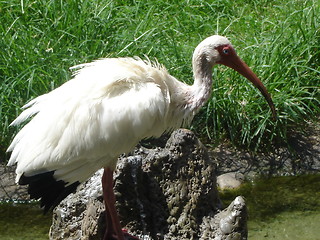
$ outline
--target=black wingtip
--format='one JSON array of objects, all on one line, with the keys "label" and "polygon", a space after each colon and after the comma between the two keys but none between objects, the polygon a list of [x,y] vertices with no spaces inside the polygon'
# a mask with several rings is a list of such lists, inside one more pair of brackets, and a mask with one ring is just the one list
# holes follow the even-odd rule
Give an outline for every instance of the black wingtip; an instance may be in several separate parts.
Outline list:
[{"label": "black wingtip", "polygon": [[20,177],[19,182],[20,185],[28,185],[28,191],[31,199],[36,199],[36,200],[40,199],[40,204],[42,208],[43,206],[44,214],[51,210],[55,207],[65,198],[71,193],[76,191],[77,187],[81,182],[75,182],[69,185],[65,182],[61,180],[57,181],[54,177],[54,171],[49,171],[51,172],[47,172],[31,176],[25,176],[24,174]]}]

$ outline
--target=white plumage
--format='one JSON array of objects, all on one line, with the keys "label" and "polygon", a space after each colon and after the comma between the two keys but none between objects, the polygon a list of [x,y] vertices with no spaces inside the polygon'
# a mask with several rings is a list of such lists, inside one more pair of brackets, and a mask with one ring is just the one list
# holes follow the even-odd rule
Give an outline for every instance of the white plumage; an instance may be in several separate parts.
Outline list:
[{"label": "white plumage", "polygon": [[[29,192],[32,198],[41,198],[45,210],[55,206],[65,197],[74,190],[79,183],[84,181],[100,168],[105,167],[105,179],[109,185],[104,188],[106,207],[110,213],[114,229],[119,239],[123,239],[113,202],[108,195],[112,195],[112,174],[108,173],[116,168],[118,155],[131,151],[141,139],[152,137],[158,137],[165,132],[189,124],[198,110],[210,97],[212,85],[212,67],[218,63],[231,67],[249,79],[262,93],[267,100],[274,114],[275,110],[269,94],[260,81],[244,62],[238,57],[230,43],[226,38],[215,35],[206,39],[198,45],[194,52],[193,59],[194,85],[190,86],[179,81],[168,73],[166,69],[158,64],[136,58],[117,58],[103,59],[73,67],[76,71],[73,78],[58,88],[33,100],[24,106],[24,110],[11,125],[17,125],[27,120],[32,119],[20,130],[7,150],[12,152],[8,165],[17,164],[17,181],[21,184],[29,184]],[[106,233],[105,239],[109,238],[113,233]],[[51,192],[49,188],[55,188]]]},{"label": "white plumage", "polygon": [[132,150],[139,140],[149,137],[159,137],[164,131],[174,129],[182,125],[183,121],[189,122],[194,113],[183,105],[177,108],[181,97],[178,93],[171,90],[174,85],[182,86],[189,92],[190,87],[179,82],[167,73],[164,68],[146,61],[130,58],[118,58],[116,59],[102,59],[92,63],[79,65],[75,77],[50,93],[40,96],[24,106],[25,110],[12,124],[19,124],[34,115],[33,119],[18,133],[8,150],[13,151],[8,165],[18,163],[17,172],[17,182],[23,173],[28,176],[54,170],[56,179],[71,183],[77,181],[84,181],[100,168],[107,166],[114,169],[117,157],[121,154]]}]

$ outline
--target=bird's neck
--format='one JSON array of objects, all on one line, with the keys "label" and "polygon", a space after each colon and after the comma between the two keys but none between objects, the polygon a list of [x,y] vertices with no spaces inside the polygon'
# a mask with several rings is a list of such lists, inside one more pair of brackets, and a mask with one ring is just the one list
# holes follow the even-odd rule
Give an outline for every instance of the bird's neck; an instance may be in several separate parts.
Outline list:
[{"label": "bird's neck", "polygon": [[[169,124],[173,129],[176,128],[189,125],[195,115],[199,110],[207,101],[211,94],[212,90],[212,63],[211,65],[205,62],[199,58],[194,58],[193,62],[194,84],[190,86],[173,78],[167,84],[175,84],[169,89],[176,89],[172,93],[171,97],[172,103],[172,113],[174,121],[172,121],[171,125]],[[177,120],[180,119],[181,121]]]},{"label": "bird's neck", "polygon": [[212,92],[212,64],[209,64],[206,60],[206,59],[199,57],[200,58],[194,57],[193,62],[194,83],[191,87],[191,91],[192,99],[190,108],[191,107],[195,111],[196,111],[200,108],[206,103],[210,96]]}]

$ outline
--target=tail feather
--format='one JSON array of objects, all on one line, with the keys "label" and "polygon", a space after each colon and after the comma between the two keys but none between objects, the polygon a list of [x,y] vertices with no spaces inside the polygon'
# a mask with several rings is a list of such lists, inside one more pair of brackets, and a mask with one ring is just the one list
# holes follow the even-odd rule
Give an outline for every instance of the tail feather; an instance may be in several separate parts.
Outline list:
[{"label": "tail feather", "polygon": [[77,187],[81,182],[76,182],[69,184],[61,180],[56,180],[54,177],[54,171],[50,171],[32,176],[25,176],[24,174],[20,177],[19,182],[20,185],[28,185],[28,191],[31,199],[40,199],[40,204],[43,208],[45,213],[57,206],[58,204],[72,192],[76,191]]}]

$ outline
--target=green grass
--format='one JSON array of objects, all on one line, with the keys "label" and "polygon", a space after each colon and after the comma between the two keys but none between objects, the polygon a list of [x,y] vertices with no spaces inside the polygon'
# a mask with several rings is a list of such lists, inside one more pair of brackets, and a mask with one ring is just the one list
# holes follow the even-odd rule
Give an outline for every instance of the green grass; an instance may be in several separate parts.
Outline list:
[{"label": "green grass", "polygon": [[232,71],[221,66],[215,68],[213,97],[197,116],[192,127],[196,133],[211,142],[227,137],[236,144],[256,149],[260,146],[286,141],[289,132],[310,118],[319,114],[320,58],[320,35],[319,2],[314,0],[273,1],[261,0],[231,1],[227,0],[209,1],[196,0],[180,1],[157,1],[153,0],[135,1],[72,0],[68,1],[44,0],[7,0],[0,3],[0,152],[4,152],[15,130],[7,126],[18,115],[21,106],[26,102],[57,87],[70,78],[69,66],[103,57],[140,56],[148,55],[152,59],[156,58],[161,63],[166,66],[171,74],[188,83],[192,83],[191,60],[192,52],[197,44],[207,36],[215,34],[225,35],[231,40],[238,53],[259,76],[272,95],[279,114],[277,122],[273,122],[267,104],[256,89],[242,77]]}]

